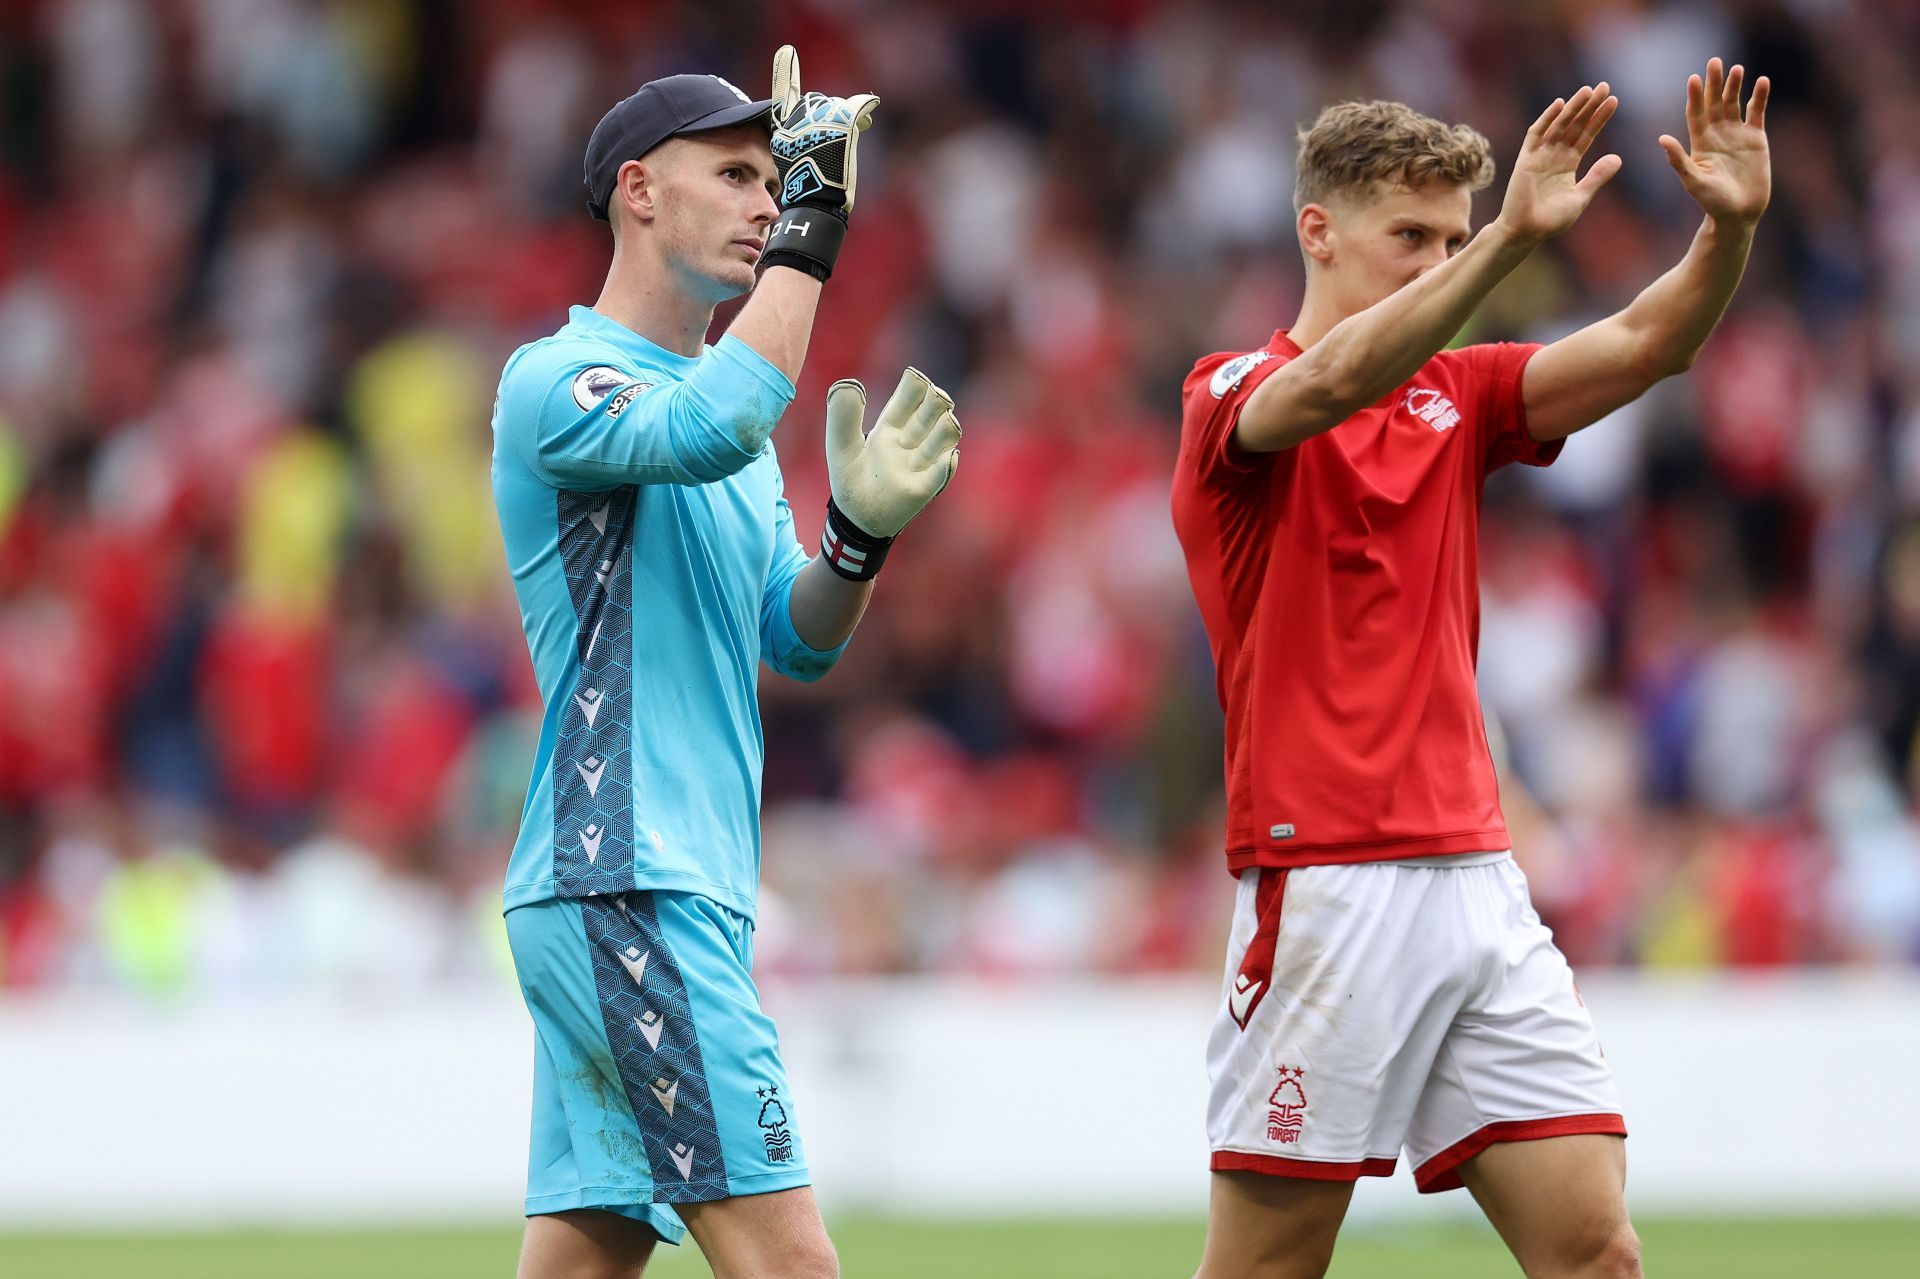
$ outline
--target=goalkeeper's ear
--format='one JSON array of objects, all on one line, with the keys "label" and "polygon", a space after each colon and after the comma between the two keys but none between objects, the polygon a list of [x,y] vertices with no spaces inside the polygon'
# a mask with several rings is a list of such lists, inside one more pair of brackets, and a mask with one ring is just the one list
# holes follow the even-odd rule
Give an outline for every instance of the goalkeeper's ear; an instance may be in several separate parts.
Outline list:
[{"label": "goalkeeper's ear", "polygon": [[863,384],[856,379],[842,379],[832,384],[827,393],[826,418],[826,445],[829,458],[849,461],[861,451],[865,441],[864,421],[867,397]]}]

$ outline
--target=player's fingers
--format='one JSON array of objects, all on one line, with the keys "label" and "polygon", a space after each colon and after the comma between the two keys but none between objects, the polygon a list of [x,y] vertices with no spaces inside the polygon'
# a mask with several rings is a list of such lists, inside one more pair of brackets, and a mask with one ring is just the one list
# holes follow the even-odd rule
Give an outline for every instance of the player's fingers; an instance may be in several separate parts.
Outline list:
[{"label": "player's fingers", "polygon": [[923,401],[932,385],[926,376],[909,365],[902,373],[900,381],[882,409],[876,424],[876,430],[883,426],[896,431],[903,427]]},{"label": "player's fingers", "polygon": [[782,114],[790,111],[797,105],[801,95],[799,69],[796,49],[790,43],[780,47],[774,54],[771,97]]},{"label": "player's fingers", "polygon": [[953,413],[949,411],[940,418],[915,450],[913,456],[913,469],[922,470],[934,466],[945,455],[956,448],[961,437],[961,429]]},{"label": "player's fingers", "polygon": [[1567,102],[1565,108],[1548,127],[1543,139],[1551,143],[1563,141],[1577,130],[1576,122],[1592,98],[1592,88],[1583,85]]},{"label": "player's fingers", "polygon": [[1692,162],[1685,149],[1674,136],[1662,134],[1658,140],[1670,164],[1685,183],[1692,183],[1694,176]]},{"label": "player's fingers", "polygon": [[1594,116],[1604,105],[1605,101],[1611,96],[1608,82],[1602,81],[1597,85],[1576,119],[1572,121],[1572,128],[1576,131],[1573,137],[1583,136]]},{"label": "player's fingers", "polygon": [[866,129],[869,125],[880,100],[875,94],[860,94],[846,100],[853,117],[853,127],[856,132]]},{"label": "player's fingers", "polygon": [[1746,122],[1751,127],[1764,130],[1765,112],[1768,99],[1770,95],[1770,80],[1764,75],[1757,78],[1754,85],[1752,95],[1747,105]]},{"label": "player's fingers", "polygon": [[1600,133],[1617,112],[1620,100],[1610,94],[1591,115],[1577,143],[1579,150],[1584,153],[1597,138]]},{"label": "player's fingers", "polygon": [[1714,57],[1709,60],[1703,89],[1704,99],[1703,103],[1709,120],[1717,118],[1718,105],[1724,92],[1725,80],[1724,66],[1720,58]]},{"label": "player's fingers", "polygon": [[1690,132],[1696,135],[1705,125],[1705,84],[1698,74],[1689,77],[1687,94],[1686,117]]},{"label": "player's fingers", "polygon": [[1744,66],[1736,63],[1728,73],[1726,86],[1720,102],[1720,117],[1726,120],[1737,121],[1740,117],[1740,106],[1744,72]]},{"label": "player's fingers", "polygon": [[1566,103],[1564,99],[1556,98],[1541,114],[1528,129],[1526,136],[1527,142],[1536,144],[1543,140],[1546,132],[1556,118],[1564,111]]},{"label": "player's fingers", "polygon": [[826,441],[829,457],[846,460],[858,454],[864,442],[864,422],[867,398],[864,386],[855,379],[842,379],[834,383],[827,392],[826,413]]},{"label": "player's fingers", "polygon": [[1576,185],[1576,189],[1589,199],[1619,172],[1623,163],[1621,157],[1616,154],[1606,154],[1595,161],[1586,174]]}]

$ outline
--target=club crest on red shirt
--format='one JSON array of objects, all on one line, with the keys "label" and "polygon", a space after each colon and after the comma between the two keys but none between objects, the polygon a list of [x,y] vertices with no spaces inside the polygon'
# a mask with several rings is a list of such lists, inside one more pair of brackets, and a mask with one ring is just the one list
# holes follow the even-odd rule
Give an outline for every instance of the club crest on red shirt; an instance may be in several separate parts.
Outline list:
[{"label": "club crest on red shirt", "polygon": [[1413,388],[1408,391],[1405,400],[1405,407],[1409,413],[1432,426],[1436,432],[1443,432],[1457,425],[1461,419],[1461,414],[1448,397],[1431,388]]}]

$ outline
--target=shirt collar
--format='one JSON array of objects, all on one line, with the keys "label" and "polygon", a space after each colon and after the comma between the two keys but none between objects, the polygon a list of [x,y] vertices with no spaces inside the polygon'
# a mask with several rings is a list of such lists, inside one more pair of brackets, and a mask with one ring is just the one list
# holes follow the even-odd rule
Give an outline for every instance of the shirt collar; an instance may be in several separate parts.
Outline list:
[{"label": "shirt collar", "polygon": [[623,351],[660,368],[681,371],[691,369],[699,359],[668,350],[615,320],[585,306],[575,305],[569,308],[569,327],[609,342]]}]

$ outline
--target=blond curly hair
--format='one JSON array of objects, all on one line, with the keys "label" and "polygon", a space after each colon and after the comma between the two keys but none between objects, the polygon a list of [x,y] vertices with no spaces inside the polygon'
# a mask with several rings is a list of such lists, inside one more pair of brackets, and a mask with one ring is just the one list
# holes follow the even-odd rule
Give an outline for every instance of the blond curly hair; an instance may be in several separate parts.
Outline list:
[{"label": "blond curly hair", "polygon": [[1379,182],[1418,189],[1434,183],[1452,183],[1476,192],[1492,182],[1495,170],[1487,138],[1469,126],[1445,124],[1396,101],[1346,101],[1325,108],[1311,126],[1300,128],[1294,201],[1296,213],[1307,205],[1345,196],[1365,196]]}]

